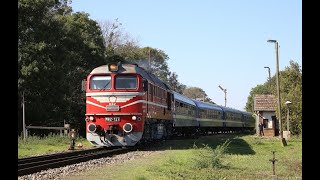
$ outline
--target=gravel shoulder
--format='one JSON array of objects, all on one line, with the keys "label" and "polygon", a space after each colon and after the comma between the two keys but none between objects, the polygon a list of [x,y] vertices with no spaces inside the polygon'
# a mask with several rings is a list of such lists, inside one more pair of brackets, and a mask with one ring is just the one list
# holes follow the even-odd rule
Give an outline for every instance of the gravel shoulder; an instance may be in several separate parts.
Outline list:
[{"label": "gravel shoulder", "polygon": [[129,152],[124,154],[118,155],[112,157],[108,157],[97,159],[92,160],[85,162],[75,164],[66,166],[65,167],[57,168],[46,170],[32,174],[27,175],[18,177],[18,180],[34,180],[53,179],[55,180],[66,179],[67,177],[78,176],[79,173],[86,171],[93,170],[98,167],[106,166],[110,166],[128,161],[137,159],[152,155],[154,154],[163,153],[163,151],[135,151],[133,152]]}]

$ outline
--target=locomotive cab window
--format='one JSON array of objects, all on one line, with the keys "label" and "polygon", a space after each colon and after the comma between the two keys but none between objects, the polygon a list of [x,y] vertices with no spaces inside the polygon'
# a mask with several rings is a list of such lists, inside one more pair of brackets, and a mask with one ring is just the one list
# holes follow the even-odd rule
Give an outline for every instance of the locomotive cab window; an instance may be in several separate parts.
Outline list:
[{"label": "locomotive cab window", "polygon": [[115,79],[115,89],[137,89],[137,80],[136,76],[116,76]]},{"label": "locomotive cab window", "polygon": [[91,90],[104,89],[111,89],[111,77],[109,76],[93,76],[90,80],[90,88]]}]

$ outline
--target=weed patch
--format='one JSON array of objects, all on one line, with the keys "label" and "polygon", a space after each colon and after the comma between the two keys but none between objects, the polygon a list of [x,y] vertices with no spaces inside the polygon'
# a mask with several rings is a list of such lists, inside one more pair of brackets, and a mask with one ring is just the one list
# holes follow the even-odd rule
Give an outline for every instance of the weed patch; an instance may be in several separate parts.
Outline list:
[{"label": "weed patch", "polygon": [[222,145],[218,145],[215,149],[212,148],[206,144],[203,144],[203,147],[200,147],[200,148],[195,145],[193,146],[194,150],[194,156],[192,160],[192,167],[195,168],[199,169],[208,168],[217,168],[217,169],[225,167],[227,167],[222,164],[222,159],[225,155],[228,147],[231,141],[228,138]]}]

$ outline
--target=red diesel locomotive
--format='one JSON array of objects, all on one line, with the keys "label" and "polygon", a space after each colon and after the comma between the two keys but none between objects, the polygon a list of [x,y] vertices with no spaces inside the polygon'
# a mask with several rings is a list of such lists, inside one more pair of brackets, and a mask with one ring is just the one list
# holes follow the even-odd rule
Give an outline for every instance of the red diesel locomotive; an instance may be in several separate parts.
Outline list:
[{"label": "red diesel locomotive", "polygon": [[165,138],[171,135],[173,123],[173,113],[172,109],[173,103],[173,93],[168,86],[152,74],[135,64],[124,64],[119,63],[104,65],[96,68],[87,76],[86,83],[86,137],[91,144],[95,146],[134,146],[137,142]]},{"label": "red diesel locomotive", "polygon": [[173,135],[204,135],[210,133],[221,133],[251,131],[255,128],[255,120],[251,113],[209,103],[195,100],[173,91],[157,77],[135,64],[123,64],[122,63],[105,65],[95,68],[88,76],[86,82],[86,137],[91,144],[95,146],[133,146],[139,142],[151,141],[157,139],[165,139]]}]

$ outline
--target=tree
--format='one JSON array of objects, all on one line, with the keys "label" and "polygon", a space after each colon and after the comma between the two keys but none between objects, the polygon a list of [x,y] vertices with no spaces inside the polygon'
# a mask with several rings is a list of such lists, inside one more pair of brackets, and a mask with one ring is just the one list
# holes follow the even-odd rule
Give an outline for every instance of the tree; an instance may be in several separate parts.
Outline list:
[{"label": "tree", "polygon": [[[85,13],[73,13],[68,0],[63,0],[59,1],[55,0],[42,1],[34,0],[18,0],[18,94],[20,97],[18,101],[20,105],[21,95],[25,91],[26,107],[26,119],[28,124],[54,126],[61,126],[64,120],[70,123],[73,123],[74,127],[79,127],[79,120],[84,118],[85,103],[85,96],[81,90],[81,80],[95,67],[105,63],[104,54],[105,49],[100,29],[96,22],[88,18],[89,15]],[[22,110],[18,107],[18,114]],[[19,120],[21,123],[21,116]]]},{"label": "tree", "polygon": [[269,87],[269,85],[267,81],[266,83],[265,83],[261,85],[257,85],[256,87],[252,88],[251,92],[250,90],[250,95],[248,96],[246,106],[245,108],[247,112],[254,112],[254,96],[257,94],[270,94]]},{"label": "tree", "polygon": [[104,36],[104,41],[106,48],[106,53],[107,61],[118,62],[118,61],[123,62],[128,62],[135,63],[142,67],[148,71],[156,75],[156,76],[167,84],[169,84],[168,77],[170,76],[170,72],[168,66],[167,61],[169,58],[167,54],[162,50],[150,47],[139,47],[137,39],[133,38],[121,28],[122,24],[117,18],[115,21],[110,21],[100,22],[99,24],[102,30],[103,38]]},{"label": "tree", "polygon": [[198,100],[201,100],[205,102],[209,102],[215,104],[207,95],[204,90],[198,87],[188,87],[183,90],[183,95],[184,95],[190,98]]},{"label": "tree", "polygon": [[[285,103],[288,100],[293,103],[289,105],[290,111],[290,121],[289,119],[290,125],[290,130],[292,134],[300,134],[302,131],[302,70],[299,65],[299,64],[295,62],[292,60],[290,60],[290,66],[286,67],[284,71],[281,71],[280,77],[281,79],[280,89],[281,95],[281,113],[282,121],[284,124],[287,120],[287,109]],[[286,127],[285,123],[283,127]]]},{"label": "tree", "polygon": [[104,40],[104,42],[106,49],[106,58],[108,62],[123,62],[126,60],[139,59],[142,55],[139,51],[139,49],[138,40],[135,39],[126,32],[124,30],[122,27],[122,23],[117,19],[114,21],[101,21],[100,20],[99,25],[101,29]]},{"label": "tree", "polygon": [[178,81],[178,76],[175,72],[171,73],[170,71],[169,80],[168,78],[169,82],[169,85],[172,89],[173,90],[181,94],[183,94],[183,92],[186,88],[186,85],[183,84]]}]

